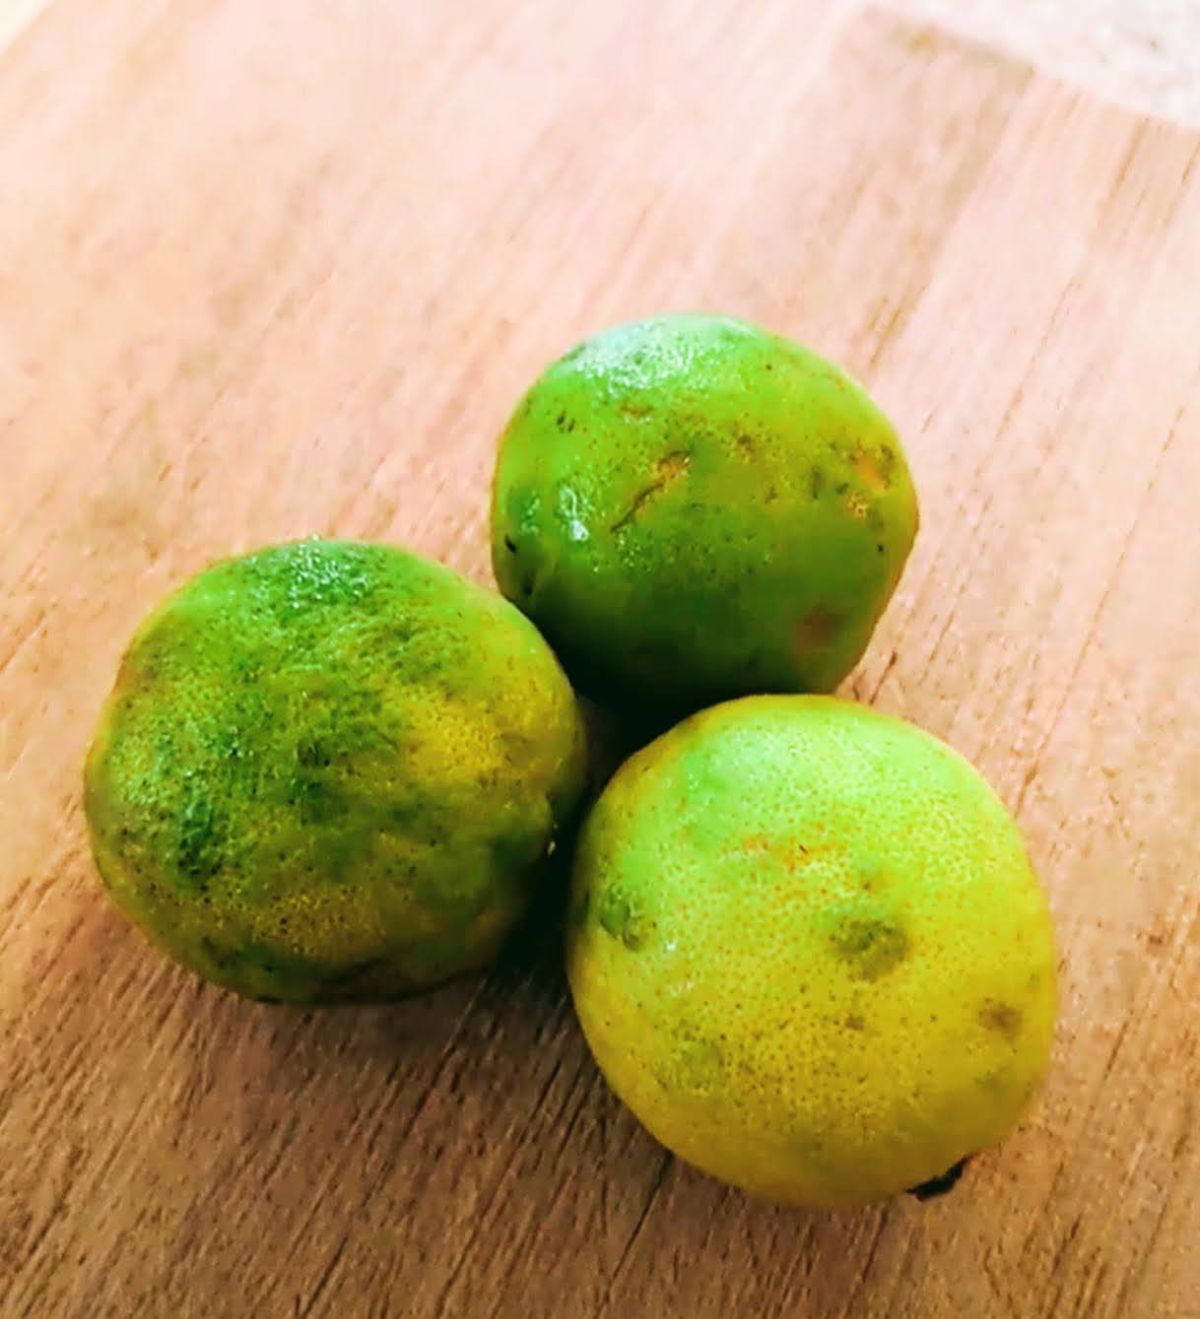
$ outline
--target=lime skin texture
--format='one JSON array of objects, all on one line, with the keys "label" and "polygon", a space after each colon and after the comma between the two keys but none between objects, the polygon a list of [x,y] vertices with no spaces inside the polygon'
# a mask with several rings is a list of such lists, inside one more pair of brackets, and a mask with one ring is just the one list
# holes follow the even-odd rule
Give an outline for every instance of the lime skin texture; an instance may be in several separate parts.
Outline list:
[{"label": "lime skin texture", "polygon": [[580,797],[584,767],[584,730],[569,682],[535,628],[510,604],[443,567],[401,550],[353,541],[306,540],[222,562],[198,575],[153,610],[133,637],[99,721],[85,770],[85,811],[98,870],[113,901],[160,949],[201,976],[249,997],[300,1002],[382,999],[415,991],[488,963],[528,903],[544,859]]},{"label": "lime skin texture", "polygon": [[685,711],[751,692],[831,691],[858,661],[900,577],[918,528],[917,498],[901,443],[886,417],[842,370],[798,344],[724,315],[670,314],[612,329],[584,342],[548,367],[521,400],[501,437],[493,486],[491,557],[501,591],[537,623],[581,689],[609,704]]},{"label": "lime skin texture", "polygon": [[1056,953],[1047,903],[1012,818],[976,771],[943,743],[901,720],[828,696],[761,696],[732,701],[694,716],[631,758],[613,778],[584,824],[575,863],[567,934],[569,982],[585,1036],[610,1085],[656,1138],[692,1165],[761,1197],[810,1207],[853,1207],[927,1182],[1004,1137],[1025,1110],[1047,1066],[1056,1012]]}]

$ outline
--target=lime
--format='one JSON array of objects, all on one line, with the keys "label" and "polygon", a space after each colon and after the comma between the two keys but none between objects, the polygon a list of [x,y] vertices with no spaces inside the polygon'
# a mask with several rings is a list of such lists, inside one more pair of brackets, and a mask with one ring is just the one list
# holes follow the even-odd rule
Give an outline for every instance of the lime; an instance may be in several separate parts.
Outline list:
[{"label": "lime", "polygon": [[917,502],[902,446],[887,418],[842,370],[798,344],[726,316],[666,315],[603,332],[549,366],[523,398],[502,436],[493,486],[492,545],[494,571],[503,592],[538,624],[579,684],[601,698],[644,707],[693,708],[747,692],[831,691],[858,661],[899,579],[917,530]]},{"label": "lime", "polygon": [[913,726],[859,705],[819,696],[763,696],[734,701],[695,716],[638,753],[617,772],[585,824],[575,867],[568,939],[568,974],[585,1036],[614,1090],[659,1140],[687,1161],[726,1181],[777,1201],[828,1207],[856,1205],[927,1181],[1004,1136],[1025,1109],[1046,1066],[1056,1010],[1056,955],[1047,905],[1014,823],[981,777],[951,749]]},{"label": "lime", "polygon": [[537,631],[510,605],[443,567],[392,548],[355,542],[309,540],[229,560],[201,573],[152,612],[134,636],[101,717],[86,768],[86,809],[97,866],[113,900],[161,949],[206,978],[252,997],[299,1001],[379,998],[415,990],[486,963],[524,909],[542,861],[581,791],[584,735],[569,683]]}]

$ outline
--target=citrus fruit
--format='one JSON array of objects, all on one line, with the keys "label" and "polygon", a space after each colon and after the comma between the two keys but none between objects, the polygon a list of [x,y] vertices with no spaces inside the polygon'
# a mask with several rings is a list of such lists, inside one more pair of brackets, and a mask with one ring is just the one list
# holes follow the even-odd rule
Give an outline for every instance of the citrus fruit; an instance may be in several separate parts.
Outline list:
[{"label": "citrus fruit", "polygon": [[302,1002],[384,997],[415,990],[487,962],[526,905],[539,866],[582,788],[583,744],[580,718],[568,681],[534,627],[506,602],[439,565],[393,548],[355,542],[309,540],[222,562],[191,580],[150,614],[132,640],[100,719],[86,767],[86,810],[98,869],[116,905],[169,955],[211,980],[249,996]]},{"label": "citrus fruit", "polygon": [[884,415],[843,371],[800,345],[726,316],[675,313],[616,328],[584,342],[548,367],[519,403],[501,438],[493,486],[492,541],[493,567],[502,591],[537,623],[578,683],[595,696],[626,705],[692,708],[749,692],[831,691],[859,659],[900,577],[917,529],[917,499],[900,441]]},{"label": "citrus fruit", "polygon": [[1005,1135],[1025,1109],[1046,1066],[1056,1007],[1056,955],[1047,904],[1013,821],[982,778],[950,748],[910,725],[862,706],[822,696],[760,696],[730,702],[694,716],[634,756],[614,776],[584,826],[574,871],[568,938],[568,972],[583,1031],[607,1080],[654,1136],[689,1163],[763,1197],[811,1206],[854,1206],[928,1181]]}]

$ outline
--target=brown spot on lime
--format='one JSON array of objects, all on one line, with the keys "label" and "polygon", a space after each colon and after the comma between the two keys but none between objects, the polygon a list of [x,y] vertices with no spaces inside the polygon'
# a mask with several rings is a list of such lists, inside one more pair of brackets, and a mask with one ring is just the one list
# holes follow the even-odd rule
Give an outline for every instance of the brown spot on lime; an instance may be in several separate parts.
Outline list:
[{"label": "brown spot on lime", "polygon": [[866,485],[875,490],[885,489],[890,483],[890,473],[895,460],[894,455],[890,449],[881,449],[878,454],[872,453],[864,448],[859,447],[854,450],[851,460],[855,469]]},{"label": "brown spot on lime", "polygon": [[862,1016],[855,1014],[851,1014],[844,1019],[844,1027],[849,1030],[860,1032],[865,1029],[865,1022]]},{"label": "brown spot on lime", "polygon": [[633,419],[640,419],[650,414],[652,410],[651,406],[644,401],[630,398],[623,401],[619,409],[622,416]]},{"label": "brown spot on lime", "polygon": [[660,480],[667,485],[679,478],[689,467],[691,460],[691,454],[684,450],[674,450],[661,457],[656,466]]},{"label": "brown spot on lime", "polygon": [[846,499],[845,506],[851,517],[858,521],[866,520],[870,509],[870,502],[863,496],[854,492]]},{"label": "brown spot on lime", "polygon": [[807,864],[811,857],[810,849],[796,839],[786,839],[781,841],[778,850],[780,858],[787,869],[794,871]]},{"label": "brown spot on lime", "polygon": [[824,648],[832,639],[839,620],[835,614],[820,604],[810,609],[800,620],[794,629],[793,638],[795,649],[802,654],[806,654],[810,651]]},{"label": "brown spot on lime", "polygon": [[910,948],[909,938],[901,928],[893,922],[882,918],[849,917],[841,921],[831,934],[830,941],[834,953],[857,978],[874,981],[894,970],[908,955]]},{"label": "brown spot on lime", "polygon": [[1020,1032],[1024,1018],[1022,1011],[1014,1005],[993,999],[985,999],[980,1006],[977,1016],[980,1023],[984,1028],[1002,1035],[1012,1041]]},{"label": "brown spot on lime", "polygon": [[736,446],[741,456],[747,459],[752,459],[756,452],[756,446],[752,437],[746,434],[739,434],[736,440]]},{"label": "brown spot on lime", "polygon": [[685,473],[691,462],[691,455],[686,450],[673,450],[659,459],[655,465],[656,478],[637,492],[629,508],[609,529],[615,534],[621,532],[630,525],[650,499],[666,490]]},{"label": "brown spot on lime", "polygon": [[516,553],[517,549],[517,545],[511,536],[504,536],[504,545],[507,551],[511,553]]},{"label": "brown spot on lime", "polygon": [[814,466],[810,471],[809,481],[811,497],[815,500],[819,498],[823,491],[825,484],[825,474],[821,468]]}]

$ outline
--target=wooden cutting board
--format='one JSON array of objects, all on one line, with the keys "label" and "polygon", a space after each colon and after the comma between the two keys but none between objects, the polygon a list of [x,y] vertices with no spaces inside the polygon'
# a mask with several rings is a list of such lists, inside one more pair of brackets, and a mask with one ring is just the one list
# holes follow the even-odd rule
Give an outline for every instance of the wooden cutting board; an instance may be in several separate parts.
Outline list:
[{"label": "wooden cutting board", "polygon": [[[0,55],[0,1313],[4,1316],[663,1316],[1200,1317],[1200,884],[1200,175],[1196,135],[1099,103],[990,52],[870,14],[835,33],[822,6],[777,3],[423,4],[376,0],[57,0]],[[161,592],[217,555],[315,531],[412,544],[486,580],[484,504],[494,439],[515,397],[544,361],[603,324],[677,307],[724,308],[814,343],[863,377],[905,434],[923,500],[923,532],[901,591],[848,691],[919,721],[977,762],[1019,816],[1053,899],[1063,953],[1063,1010],[1053,1072],[1038,1108],[946,1198],[831,1217],[753,1204],[671,1160],[605,1091],[572,1021],[552,934],[536,925],[496,974],[391,1008],[309,1013],[240,1003],[163,964],[108,907],[93,879],[79,815],[80,759],[128,632]]]}]

